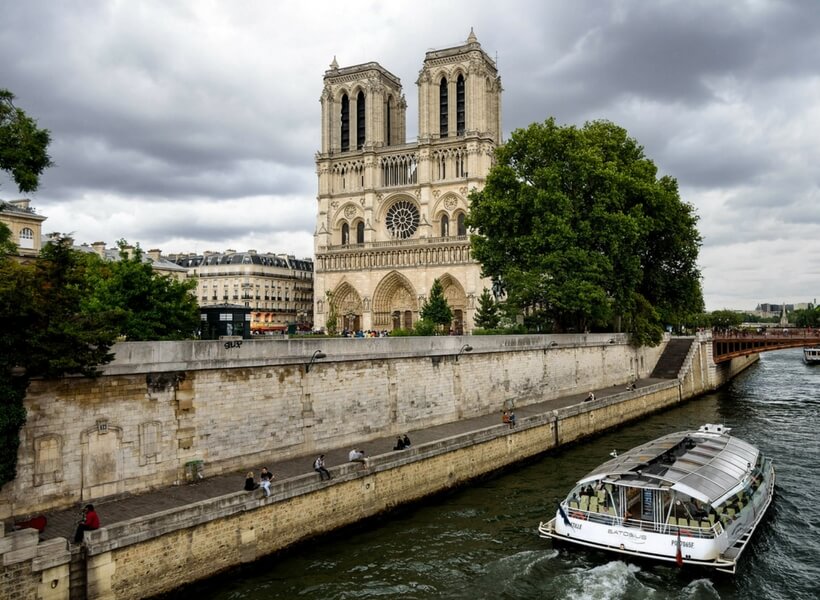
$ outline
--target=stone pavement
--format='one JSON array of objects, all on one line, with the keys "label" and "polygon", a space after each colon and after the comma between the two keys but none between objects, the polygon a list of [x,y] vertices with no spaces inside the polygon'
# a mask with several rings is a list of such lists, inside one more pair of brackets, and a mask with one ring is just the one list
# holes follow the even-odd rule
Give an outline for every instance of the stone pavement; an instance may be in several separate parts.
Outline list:
[{"label": "stone pavement", "polygon": [[[242,489],[247,471],[253,470],[257,477],[262,466],[266,466],[278,480],[311,473],[314,455],[278,460],[272,456],[266,463],[250,464],[243,470],[205,478],[201,481],[162,489],[137,495],[128,495],[107,501],[103,500],[93,502],[98,513],[103,527],[112,524],[232,493]],[[408,435],[414,446],[485,428],[500,423],[500,407],[499,412],[426,428],[408,431]],[[49,523],[41,536],[42,540],[63,537],[71,540],[80,515],[81,506],[72,509],[45,513]],[[514,409],[519,421],[523,418],[579,403],[587,396],[588,391],[572,394]],[[365,451],[366,456],[374,456],[391,452],[395,441],[395,436],[388,436],[355,445]],[[333,474],[335,465],[346,463],[351,446],[324,450],[327,468]],[[624,385],[593,390],[597,399],[625,391]],[[649,386],[665,380],[659,379],[637,380],[637,388]]]}]

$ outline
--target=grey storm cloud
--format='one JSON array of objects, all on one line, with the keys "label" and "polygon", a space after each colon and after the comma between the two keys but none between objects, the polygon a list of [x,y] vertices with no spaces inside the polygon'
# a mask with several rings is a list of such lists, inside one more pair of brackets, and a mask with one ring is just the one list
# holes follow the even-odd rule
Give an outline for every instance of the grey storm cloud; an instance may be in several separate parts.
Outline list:
[{"label": "grey storm cloud", "polygon": [[[552,116],[565,125],[603,118],[624,127],[657,165],[659,174],[677,178],[683,199],[695,205],[704,242],[701,254],[707,308],[748,308],[765,301],[807,301],[819,295],[820,265],[806,256],[820,256],[820,147],[815,143],[820,126],[820,12],[812,2],[770,0],[629,2],[600,0],[525,2],[456,1],[271,3],[258,0],[236,3],[80,0],[57,3],[31,0],[6,4],[0,24],[1,86],[17,94],[18,104],[52,132],[54,167],[47,171],[32,204],[47,217],[46,231],[71,231],[79,241],[120,239],[173,253],[230,248],[312,255],[316,205],[315,153],[320,146],[320,98],[323,74],[335,55],[342,66],[376,60],[401,79],[408,104],[407,131],[410,142],[417,134],[416,78],[427,49],[461,44],[472,26],[489,55],[496,59],[505,90],[502,102],[504,134]],[[17,197],[13,184],[0,174],[0,197]]]}]

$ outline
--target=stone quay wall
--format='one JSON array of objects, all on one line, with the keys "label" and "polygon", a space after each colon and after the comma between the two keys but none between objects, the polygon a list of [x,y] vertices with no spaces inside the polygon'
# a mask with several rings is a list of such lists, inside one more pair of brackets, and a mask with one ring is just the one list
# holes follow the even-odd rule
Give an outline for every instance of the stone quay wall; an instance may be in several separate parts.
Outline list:
[{"label": "stone quay wall", "polygon": [[[609,429],[719,387],[757,360],[756,356],[717,366],[711,362],[711,342],[707,339],[697,339],[677,379],[522,419],[514,431],[501,424],[415,447],[405,451],[372,457],[367,469],[350,464],[333,467],[334,484],[320,483],[313,474],[273,483],[270,499],[240,492],[109,526],[86,534],[87,561],[71,564],[71,579],[83,578],[87,598],[114,599],[139,598],[162,593],[285,548],[297,542],[392,509],[397,503],[417,500],[519,461]],[[35,531],[16,532],[1,538],[0,600],[15,598],[69,599],[69,554],[63,538],[37,544]],[[641,364],[640,356],[633,356],[633,365],[642,369],[638,376],[651,370],[655,363]],[[539,351],[546,355],[556,349],[550,342]],[[438,354],[443,362],[455,345]],[[598,349],[608,352],[612,345],[607,341]],[[617,383],[630,379],[622,374]]]},{"label": "stone quay wall", "polygon": [[[201,461],[207,476],[233,471],[270,456],[295,457],[500,410],[508,400],[520,406],[591,388],[620,385],[633,378],[647,376],[664,347],[633,349],[622,335],[592,335],[434,337],[122,343],[115,346],[116,358],[97,379],[78,377],[32,382],[26,398],[27,422],[21,432],[17,478],[0,492],[0,518],[33,514],[129,493],[134,494],[178,484],[193,472],[192,461]],[[316,351],[326,354],[305,370]]]}]

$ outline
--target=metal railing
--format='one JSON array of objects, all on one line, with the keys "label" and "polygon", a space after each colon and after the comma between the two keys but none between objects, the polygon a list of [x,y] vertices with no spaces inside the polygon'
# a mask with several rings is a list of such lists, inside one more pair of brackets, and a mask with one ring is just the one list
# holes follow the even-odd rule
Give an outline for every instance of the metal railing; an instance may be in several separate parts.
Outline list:
[{"label": "metal railing", "polygon": [[712,539],[721,534],[723,530],[721,522],[716,520],[714,524],[707,528],[699,526],[683,525],[675,525],[666,523],[614,516],[607,513],[593,512],[577,508],[571,508],[564,504],[562,506],[568,516],[600,524],[632,528],[643,531],[676,536],[680,533],[681,537]]}]

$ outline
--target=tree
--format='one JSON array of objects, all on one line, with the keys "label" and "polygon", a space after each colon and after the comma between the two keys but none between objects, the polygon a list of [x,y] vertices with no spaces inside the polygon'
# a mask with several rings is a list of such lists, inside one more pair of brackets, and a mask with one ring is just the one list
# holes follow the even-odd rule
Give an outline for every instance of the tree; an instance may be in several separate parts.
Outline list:
[{"label": "tree", "polygon": [[120,252],[120,260],[106,263],[93,254],[94,266],[91,274],[93,291],[83,302],[84,308],[90,313],[114,312],[117,316],[119,335],[130,341],[190,339],[199,327],[199,314],[198,305],[192,291],[197,286],[194,280],[180,282],[168,276],[156,273],[150,263],[144,262],[142,251],[138,245],[129,253],[130,248],[125,240],[120,240],[118,244]]},{"label": "tree", "polygon": [[116,324],[110,313],[89,314],[81,310],[82,301],[90,292],[90,280],[87,273],[87,262],[81,254],[72,250],[68,238],[58,237],[43,248],[39,260],[33,265],[23,265],[6,256],[0,256],[0,334],[0,486],[15,478],[19,430],[25,422],[24,400],[27,387],[32,377],[54,378],[72,374],[96,377],[98,365],[108,363],[114,357],[109,351],[117,335]]},{"label": "tree", "polygon": [[471,213],[467,222],[476,232],[471,239],[474,257],[482,264],[482,275],[501,283],[507,294],[507,302],[524,313],[527,324],[541,330],[576,331],[626,328],[650,345],[661,338],[664,325],[703,310],[700,276],[696,263],[700,239],[692,206],[680,200],[675,179],[656,177],[656,167],[624,129],[605,121],[590,122],[581,127],[560,127],[551,119],[514,132],[507,144],[497,150],[497,165],[489,172],[485,189],[471,193]]},{"label": "tree", "polygon": [[13,102],[15,97],[11,92],[5,89],[0,89],[0,170],[10,173],[20,192],[33,192],[39,187],[39,179],[45,169],[52,165],[47,149],[51,140],[49,130],[37,128],[37,123],[22,110],[16,107]]},{"label": "tree", "polygon": [[338,326],[338,319],[336,307],[334,303],[334,297],[333,292],[327,291],[326,293],[328,312],[325,325],[327,334],[332,335],[330,336],[336,335]]},{"label": "tree", "polygon": [[475,314],[474,322],[477,327],[484,329],[494,329],[498,327],[500,321],[500,317],[497,306],[489,290],[485,287],[479,297],[479,304]]},{"label": "tree", "polygon": [[435,278],[431,288],[429,297],[422,306],[420,312],[420,316],[422,320],[429,321],[435,324],[441,330],[448,328],[453,318],[452,311],[443,293],[443,287],[439,279]]},{"label": "tree", "polygon": [[737,312],[729,310],[719,310],[711,312],[711,323],[714,328],[727,329],[734,327],[738,327],[742,323],[743,315]]}]

